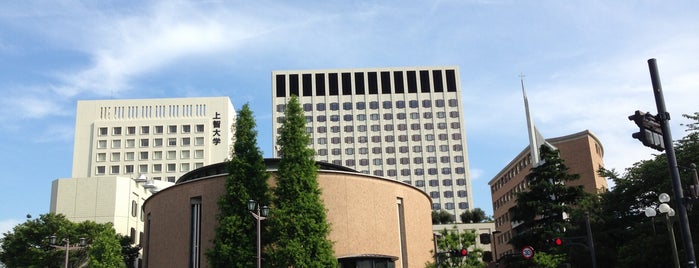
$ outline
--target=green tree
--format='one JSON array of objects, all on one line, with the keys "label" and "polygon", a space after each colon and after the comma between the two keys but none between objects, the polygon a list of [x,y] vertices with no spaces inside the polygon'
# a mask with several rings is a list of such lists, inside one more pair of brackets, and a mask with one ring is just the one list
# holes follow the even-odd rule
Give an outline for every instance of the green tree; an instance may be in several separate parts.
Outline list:
[{"label": "green tree", "polygon": [[132,243],[132,237],[126,236],[120,234],[116,234],[121,247],[121,254],[125,263],[127,267],[135,267],[136,262],[140,254],[141,247],[140,245],[136,245]]},{"label": "green tree", "polygon": [[[668,233],[662,221],[646,217],[643,212],[646,207],[656,208],[658,204],[658,195],[663,192],[672,195],[673,191],[669,174],[667,158],[664,153],[655,156],[651,159],[637,162],[620,174],[614,170],[601,170],[599,174],[614,182],[614,188],[607,192],[602,194],[600,209],[594,211],[592,228],[594,233],[598,264],[599,267],[661,267],[665,264],[672,263],[672,255]],[[682,115],[693,121],[684,125],[687,129],[687,135],[680,140],[676,141],[674,145],[683,186],[685,190],[685,197],[692,196],[687,191],[693,183],[690,164],[699,162],[699,112],[691,115]],[[689,213],[690,229],[699,231],[699,213],[694,202],[694,208]],[[678,247],[681,264],[686,262],[682,247]],[[671,200],[670,206],[676,208],[676,200]],[[675,235],[680,235],[676,228]]]},{"label": "green tree", "polygon": [[[476,235],[474,230],[464,230],[460,232],[455,225],[451,230],[445,228],[439,231],[440,236],[437,239],[439,266],[434,263],[428,263],[426,266],[430,268],[467,268],[484,267],[487,265],[481,261],[483,254],[483,250],[475,247],[476,243]],[[451,256],[450,251],[460,250],[463,249],[468,249],[468,255],[464,257]]]},{"label": "green tree", "polygon": [[89,267],[94,268],[103,268],[126,267],[123,257],[121,254],[122,249],[119,240],[113,228],[106,229],[106,228],[97,233],[97,234],[93,239],[88,252],[89,260]]},{"label": "green tree", "polygon": [[[0,261],[8,267],[61,267],[63,263],[64,257],[63,251],[55,249],[49,241],[49,237],[53,235],[62,237],[67,237],[72,241],[78,241],[79,236],[74,235],[74,224],[65,218],[65,216],[58,214],[44,214],[34,219],[29,219],[25,222],[16,226],[10,231],[6,232],[0,242],[2,245],[2,250],[0,253]],[[73,254],[70,256],[75,256],[78,254]]]},{"label": "green tree", "polygon": [[545,251],[556,255],[555,248],[544,242],[548,239],[564,236],[565,231],[572,227],[571,223],[564,218],[564,214],[570,214],[582,199],[586,198],[581,186],[569,186],[565,184],[579,178],[579,174],[568,174],[569,169],[560,157],[559,152],[544,145],[540,148],[542,163],[533,168],[525,178],[528,183],[529,190],[517,193],[516,205],[510,211],[512,215],[512,221],[522,223],[516,227],[516,234],[510,242],[516,248],[521,248],[525,246],[533,246],[538,252]]},{"label": "green tree", "polygon": [[[66,219],[64,215],[50,213],[41,215],[35,219],[29,219],[25,222],[14,227],[11,231],[4,233],[4,237],[0,239],[2,249],[0,253],[0,262],[9,267],[63,267],[65,255],[64,246],[67,239],[71,245],[77,244],[82,237],[86,239],[88,246],[78,249],[70,249],[69,262],[73,267],[77,267],[87,262],[87,256],[93,248],[95,239],[103,235],[99,235],[108,230],[114,231],[111,223],[100,224],[90,221],[75,223]],[[50,236],[55,236],[58,245],[51,245]],[[116,255],[120,256],[120,249],[116,248]],[[112,236],[116,239],[116,235]]]},{"label": "green tree", "polygon": [[305,129],[306,121],[297,96],[292,96],[286,106],[285,115],[280,129],[277,143],[279,147],[280,161],[277,173],[277,185],[274,191],[274,206],[269,219],[275,241],[269,248],[269,255],[275,267],[337,267],[337,261],[333,253],[332,243],[327,239],[330,229],[327,219],[325,206],[321,199],[321,192],[317,179],[318,168],[314,158],[314,151],[308,147],[311,139]]},{"label": "green tree", "polygon": [[[236,129],[231,159],[227,160],[229,175],[226,182],[226,192],[221,197],[218,203],[219,208],[218,225],[212,247],[206,254],[210,265],[214,267],[252,267],[256,262],[256,221],[250,214],[247,208],[247,201],[251,199],[255,200],[261,204],[270,204],[270,199],[267,181],[269,177],[262,154],[257,144],[257,135],[255,119],[247,103],[239,111],[235,126]],[[263,232],[263,236],[268,241],[268,232]]]},{"label": "green tree", "polygon": [[491,220],[487,215],[486,217],[485,211],[479,208],[473,208],[475,209],[464,211],[460,216],[461,222],[466,223],[479,223]]},{"label": "green tree", "polygon": [[453,217],[453,215],[448,212],[444,210],[436,211],[433,210],[431,215],[433,224],[445,224],[452,223],[454,222]]}]

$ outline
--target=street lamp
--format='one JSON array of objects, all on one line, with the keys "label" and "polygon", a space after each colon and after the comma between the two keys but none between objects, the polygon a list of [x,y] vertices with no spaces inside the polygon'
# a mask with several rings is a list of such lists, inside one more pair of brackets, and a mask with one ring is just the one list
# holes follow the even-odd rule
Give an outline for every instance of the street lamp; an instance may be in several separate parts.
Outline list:
[{"label": "street lamp", "polygon": [[261,268],[261,221],[266,219],[269,213],[269,207],[266,205],[262,206],[257,204],[256,200],[248,200],[247,207],[251,214],[257,221],[257,268]]},{"label": "street lamp", "polygon": [[434,255],[435,261],[436,266],[434,266],[438,268],[440,267],[440,263],[438,243],[438,239],[443,236],[442,235],[442,234],[437,232],[433,232],[434,251]]},{"label": "street lamp", "polygon": [[[64,238],[61,242],[65,242],[65,252],[64,267],[67,268],[69,267],[69,253],[70,249],[79,249],[86,246],[86,238],[79,238],[79,244],[72,246],[70,245],[70,241],[68,238]],[[59,248],[61,247],[57,245],[57,236],[53,235],[48,238],[50,238],[50,242],[54,248]]]},{"label": "street lamp", "polygon": [[[664,192],[659,195],[659,200],[661,203],[657,209],[660,213],[664,214],[664,218],[668,231],[670,238],[674,259],[673,259],[675,267],[678,268],[680,267],[679,263],[678,252],[675,238],[674,234],[674,230],[670,221],[670,217],[675,216],[675,211],[666,203],[670,201],[670,196]],[[649,207],[644,211],[646,217],[656,217],[656,209]]]}]

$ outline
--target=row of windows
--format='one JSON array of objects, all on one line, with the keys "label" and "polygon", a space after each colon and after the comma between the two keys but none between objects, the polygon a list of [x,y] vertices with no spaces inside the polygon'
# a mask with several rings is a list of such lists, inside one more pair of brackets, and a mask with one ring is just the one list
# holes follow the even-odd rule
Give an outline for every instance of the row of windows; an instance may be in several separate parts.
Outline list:
[{"label": "row of windows", "polygon": [[150,139],[146,138],[136,139],[115,139],[111,140],[111,146],[109,141],[105,139],[97,140],[97,148],[100,149],[112,148],[113,149],[118,149],[122,148],[122,142],[125,149],[126,148],[136,148],[137,146],[140,148],[159,147],[166,146],[170,147],[175,146],[189,146],[193,144],[195,146],[203,146],[205,142],[205,137],[183,137],[181,138],[156,138]]},{"label": "row of windows", "polygon": [[[352,114],[346,114],[342,116],[342,120],[348,122],[355,121],[355,116]],[[377,121],[381,119],[381,115],[377,113],[372,114],[368,114],[368,118],[373,121]],[[318,115],[314,119],[318,122],[328,122],[328,116],[324,115]],[[329,122],[340,122],[340,115],[329,115]],[[356,121],[367,121],[367,114],[357,114],[356,117]],[[392,113],[383,113],[383,120],[393,120],[394,114]],[[402,120],[407,119],[407,113],[396,113],[395,116],[397,119]],[[426,119],[433,119],[433,112],[423,112],[422,117]],[[412,112],[414,113],[409,113],[410,119],[420,119],[420,113],[416,112]],[[458,118],[459,116],[458,111],[450,111],[449,114],[450,118]],[[436,115],[437,118],[446,118],[446,112],[437,112]],[[314,116],[305,116],[306,122],[311,123],[313,122]],[[278,123],[282,123],[285,117],[281,116],[277,118]]]},{"label": "row of windows", "polygon": [[[452,191],[444,191],[443,193],[443,197],[447,198],[451,198],[454,197],[454,192]],[[467,193],[466,190],[460,190],[458,191],[457,192],[457,196],[461,198],[467,197]],[[429,194],[431,198],[440,198],[440,192],[438,191],[431,191]]]},{"label": "row of windows", "polygon": [[[400,175],[403,176],[417,175],[420,176],[427,174],[428,175],[438,175],[438,168],[430,168],[426,169],[420,168],[415,168],[414,170],[408,169],[400,169]],[[386,176],[393,177],[398,176],[398,170],[394,169],[387,169],[385,175],[383,170],[376,170],[372,173],[377,176]],[[446,167],[441,169],[441,175],[447,175],[452,174],[452,168]],[[457,167],[453,169],[455,174],[465,174],[465,168],[461,167]],[[360,166],[368,166],[368,160],[362,159],[358,161]],[[354,167],[354,160],[347,160],[348,162],[351,161],[349,167]]]},{"label": "row of windows", "polygon": [[[469,209],[468,203],[466,202],[462,202],[458,203],[458,208],[463,210],[465,209]],[[454,208],[454,203],[448,202],[446,203],[444,203],[444,209],[449,210],[455,209]],[[441,210],[442,208],[442,204],[438,203],[433,203],[432,208],[434,210]]]},{"label": "row of windows", "polygon": [[[430,179],[432,180],[428,180],[428,185],[432,187],[436,187],[440,185],[439,184],[440,180],[436,179]],[[451,186],[454,184],[452,184],[454,180],[452,179],[445,179],[441,180],[443,186]],[[425,180],[417,180],[413,182],[416,187],[424,187],[425,185]],[[466,184],[466,180],[464,179],[456,179],[456,185],[461,186],[465,186]],[[403,183],[410,184],[414,184],[409,180],[407,180]]]},{"label": "row of windows", "polygon": [[[425,163],[432,164],[439,163],[451,163],[451,157],[447,156],[431,156],[425,157],[419,156],[421,157],[415,157],[411,160],[413,164],[420,164]],[[398,158],[400,164],[406,165],[411,163],[410,158],[406,157]],[[462,163],[464,160],[464,156],[454,156],[454,163]],[[386,164],[392,165],[396,164],[396,158],[386,158]],[[369,148],[359,148],[360,154],[367,154]],[[383,162],[379,157],[373,160],[374,164],[382,164]],[[354,159],[349,159],[344,161],[346,161],[346,165],[350,164],[354,165],[355,161]],[[355,149],[353,148],[348,148],[344,150],[351,153],[346,153],[349,155],[353,154],[353,150],[349,151],[348,149]],[[377,150],[372,153],[381,153],[380,150]],[[365,161],[368,163],[368,159],[362,159]],[[392,153],[392,151],[387,150],[388,153]],[[362,160],[360,160],[360,163],[364,163]],[[374,147],[377,148],[381,147]]]},{"label": "row of windows", "polygon": [[[113,152],[109,153],[109,161],[114,162],[122,161],[122,155],[124,161],[135,161],[137,155],[139,160],[160,160],[165,159],[172,160],[178,158],[176,150],[169,150],[167,151],[156,151],[148,152],[150,151],[132,152]],[[204,159],[204,150],[194,150],[192,156],[192,151],[188,150],[181,150],[179,154],[179,159],[188,159],[192,158],[197,159]],[[96,162],[103,162],[107,161],[107,152],[98,152],[96,155]]]},{"label": "row of windows", "polygon": [[[137,135],[137,129],[139,134],[144,135],[151,134],[151,130],[155,134],[164,134],[165,128],[168,134],[179,134],[177,133],[187,134],[192,133],[193,130],[196,133],[203,133],[205,129],[204,128],[204,124],[196,124],[192,130],[192,125],[172,125],[164,126],[160,125],[154,126],[141,126],[137,128],[136,126],[118,127],[111,127],[111,135],[118,136],[123,135],[124,131],[126,135]],[[105,136],[109,135],[109,127],[98,127],[98,136]]]},{"label": "row of windows", "polygon": [[[408,124],[387,124],[382,128],[386,131],[392,131],[395,129],[400,131],[404,131],[408,130]],[[354,132],[355,126],[352,125],[348,125],[343,127],[337,126],[330,126],[329,128],[331,133],[339,133],[342,128],[343,132]],[[381,131],[381,126],[377,124],[368,126],[366,125],[360,125],[356,126],[358,132],[365,132],[369,129],[374,132]],[[316,129],[318,133],[325,133],[329,130],[327,126],[320,126]],[[434,124],[432,123],[424,123],[424,130],[434,130]],[[410,130],[420,130],[421,125],[417,123],[412,123],[414,124],[410,124]],[[442,130],[447,129],[447,123],[438,123],[436,128]],[[453,122],[450,124],[452,129],[459,129],[461,124],[457,122]],[[307,132],[312,132],[314,128],[310,127],[307,127]],[[418,134],[412,135],[414,136]]]},{"label": "row of windows", "polygon": [[497,209],[504,205],[508,202],[512,200],[516,200],[517,193],[525,191],[529,186],[529,181],[526,179],[517,184],[506,193],[504,194],[494,202],[493,203],[493,209]]},{"label": "row of windows", "polygon": [[[329,152],[331,156],[332,155],[343,155],[343,150],[339,148],[335,148],[333,149],[318,149],[317,154],[319,156],[326,156]],[[412,146],[412,152],[416,153],[420,153],[424,151],[427,152],[436,152],[437,147],[433,145],[424,146]],[[408,153],[411,151],[408,146],[399,146],[397,151],[400,153]],[[384,148],[378,147],[373,147],[371,152],[374,154],[382,153],[384,152]],[[355,155],[355,148],[345,148],[344,154],[351,155]],[[449,152],[449,145],[439,145],[439,152]],[[390,146],[385,148],[385,153],[395,153],[396,151],[395,147]],[[452,146],[453,151],[462,151],[464,146],[457,144]],[[368,148],[358,148],[357,152],[360,154],[368,154]],[[407,160],[401,160],[401,163],[407,162]],[[458,160],[463,161],[463,159],[461,158]]]},{"label": "row of windows", "polygon": [[491,187],[491,193],[494,193],[501,188],[512,179],[516,177],[519,173],[523,171],[527,171],[529,166],[531,165],[531,155],[528,155],[513,165],[510,166],[509,170],[496,180]]},{"label": "row of windows", "polygon": [[[95,175],[104,175],[108,174],[113,175],[127,174],[128,175],[136,173],[149,173],[147,174],[156,173],[160,173],[165,172],[169,173],[180,172],[188,172],[192,169],[203,167],[203,162],[197,162],[192,164],[190,163],[179,163],[179,168],[177,163],[155,164],[148,165],[148,164],[133,165],[129,164],[125,165],[99,165],[95,167]],[[138,171],[134,170],[138,167]]]},{"label": "row of windows", "polygon": [[[365,110],[367,107],[366,102],[362,101],[356,102],[342,102],[342,110]],[[340,110],[340,102],[331,102],[329,103],[318,103],[314,106],[316,111],[326,111],[329,107],[329,110],[334,111]],[[425,108],[431,108],[433,105],[432,100],[422,100],[422,106],[418,100],[410,100],[407,107],[412,108],[418,108],[421,106]],[[406,108],[406,101],[402,100],[395,101],[395,108],[400,109]],[[383,101],[381,107],[384,109],[392,109],[394,106],[392,101]],[[369,101],[369,109],[374,110],[379,109],[379,101]],[[440,108],[445,107],[445,101],[442,99],[434,100],[434,106]],[[306,103],[302,105],[303,111],[309,112],[313,111],[313,104]],[[458,99],[448,99],[448,107],[458,107]],[[284,112],[287,104],[278,104],[276,108],[278,112]]]},{"label": "row of windows", "polygon": [[288,76],[288,93],[287,89],[287,74],[275,74],[275,97],[284,97],[293,95],[302,96],[334,96],[341,95],[387,94],[417,93],[418,91],[423,93],[438,92],[457,92],[456,71],[452,69],[443,70],[437,70],[381,71],[361,72],[290,74]]},{"label": "row of windows", "polygon": [[[370,141],[374,143],[382,142],[382,136],[384,142],[395,142],[396,140],[394,135],[388,135],[380,136],[376,135],[371,137],[365,136],[360,136],[356,137],[352,136],[348,137],[344,137],[344,144],[351,144],[355,143],[355,138],[358,143],[367,143]],[[415,134],[410,136],[410,140],[417,142],[425,140],[426,141],[435,141],[435,134]],[[329,139],[331,144],[341,144],[342,138],[338,137],[333,137],[329,138],[321,137],[316,139],[318,144],[328,144]],[[398,135],[397,141],[402,142],[408,142],[408,135]],[[444,133],[437,135],[439,141],[448,141],[448,135]],[[452,140],[461,140],[461,133],[452,133]],[[428,152],[434,152],[436,147],[434,144],[426,146]],[[448,145],[442,145],[442,148],[448,151]]]}]

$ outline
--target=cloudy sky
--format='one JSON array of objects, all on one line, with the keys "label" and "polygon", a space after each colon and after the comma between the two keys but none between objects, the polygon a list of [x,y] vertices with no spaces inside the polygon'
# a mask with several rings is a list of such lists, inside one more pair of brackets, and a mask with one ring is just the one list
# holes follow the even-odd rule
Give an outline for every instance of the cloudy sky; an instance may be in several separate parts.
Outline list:
[{"label": "cloudy sky", "polygon": [[0,158],[4,172],[0,184],[0,232],[24,221],[27,214],[35,216],[49,212],[51,181],[71,175],[76,100],[101,99],[230,96],[235,108],[249,102],[258,120],[260,148],[271,157],[271,74],[272,70],[457,65],[460,70],[475,207],[479,207],[492,214],[488,181],[528,144],[519,75],[523,74],[535,124],[545,137],[557,137],[589,129],[599,137],[604,146],[606,167],[622,171],[637,161],[650,158],[654,152],[630,137],[637,127],[626,118],[636,110],[656,112],[646,60],[657,58],[674,138],[684,136],[682,115],[699,111],[699,2],[693,1],[555,1],[477,0],[429,1],[247,1],[0,1],[0,147],[5,152]]}]

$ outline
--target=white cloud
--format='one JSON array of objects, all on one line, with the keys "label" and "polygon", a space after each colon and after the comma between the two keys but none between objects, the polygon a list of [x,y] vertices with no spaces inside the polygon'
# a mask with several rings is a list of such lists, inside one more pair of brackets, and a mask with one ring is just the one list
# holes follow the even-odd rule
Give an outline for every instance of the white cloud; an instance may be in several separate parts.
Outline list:
[{"label": "white cloud", "polygon": [[469,172],[471,173],[469,173],[471,180],[479,180],[481,179],[483,174],[483,170],[478,168],[471,168]]},{"label": "white cloud", "polygon": [[4,237],[4,234],[10,231],[17,225],[23,222],[17,219],[2,219],[4,220],[0,220],[0,236]]}]

